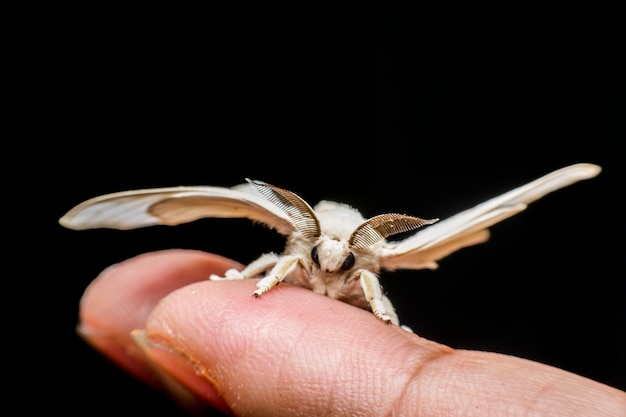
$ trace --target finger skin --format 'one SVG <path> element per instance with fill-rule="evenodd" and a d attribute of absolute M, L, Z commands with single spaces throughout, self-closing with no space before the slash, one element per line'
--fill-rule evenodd
<path fill-rule="evenodd" d="M 188 274 L 195 276 L 221 272 L 201 255 L 187 256 L 186 252 L 150 254 L 117 267 L 111 274 L 133 275 L 142 291 L 133 291 L 137 296 L 158 300 L 151 311 L 139 300 L 126 299 L 127 304 L 139 308 L 134 313 L 130 308 L 125 312 L 126 319 L 134 325 L 141 324 L 145 331 L 142 348 L 151 360 L 196 394 L 212 386 L 235 415 L 345 415 L 368 416 L 405 415 L 436 416 L 626 416 L 626 393 L 582 377 L 538 363 L 500 354 L 457 350 L 426 340 L 392 325 L 386 325 L 368 312 L 297 287 L 281 285 L 259 298 L 251 297 L 256 281 L 223 281 L 215 282 L 184 279 L 173 269 L 152 267 L 165 262 L 188 262 Z M 124 291 L 123 280 L 111 279 L 111 287 L 101 293 L 96 288 L 89 297 L 100 298 L 99 303 L 116 303 L 110 296 Z M 150 297 L 153 280 L 176 282 L 168 296 Z M 106 310 L 90 311 L 90 303 L 85 303 L 83 315 L 92 322 L 109 322 Z"/>

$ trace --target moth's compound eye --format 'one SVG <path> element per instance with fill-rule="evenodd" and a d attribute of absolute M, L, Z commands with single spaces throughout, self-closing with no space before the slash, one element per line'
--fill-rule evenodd
<path fill-rule="evenodd" d="M 355 262 L 355 257 L 353 253 L 351 251 L 347 257 L 346 257 L 341 266 L 341 269 L 345 271 L 349 270 L 350 269 L 354 266 Z"/>
<path fill-rule="evenodd" d="M 319 262 L 318 247 L 316 246 L 314 246 L 311 252 L 311 258 L 314 263 L 319 266 Z"/>

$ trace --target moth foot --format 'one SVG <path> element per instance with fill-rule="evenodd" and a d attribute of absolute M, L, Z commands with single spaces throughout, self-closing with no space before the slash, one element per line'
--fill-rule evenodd
<path fill-rule="evenodd" d="M 265 287 L 261 287 L 253 292 L 252 296 L 255 298 L 259 298 L 263 294 L 269 290 L 269 288 Z"/>
<path fill-rule="evenodd" d="M 378 312 L 374 312 L 375 316 L 381 320 L 388 324 L 390 324 L 394 321 L 392 319 L 389 315 L 382 313 Z"/>
<path fill-rule="evenodd" d="M 236 280 L 245 279 L 245 276 L 238 270 L 233 268 L 226 271 L 223 277 L 215 274 L 211 274 L 210 276 L 210 280 L 218 281 L 221 280 Z"/>

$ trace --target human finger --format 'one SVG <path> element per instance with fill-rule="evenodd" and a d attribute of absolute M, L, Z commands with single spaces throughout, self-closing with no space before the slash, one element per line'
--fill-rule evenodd
<path fill-rule="evenodd" d="M 479 415 L 516 415 L 516 411 L 557 409 L 563 415 L 620 415 L 626 407 L 623 392 L 551 367 L 502 355 L 454 350 L 380 322 L 368 312 L 296 287 L 282 285 L 258 299 L 249 297 L 255 287 L 253 281 L 207 282 L 205 277 L 211 273 L 221 274 L 234 263 L 212 255 L 189 251 L 167 251 L 142 255 L 106 272 L 106 284 L 94 284 L 86 293 L 80 314 L 89 324 L 107 322 L 106 331 L 116 335 L 101 351 L 109 356 L 120 341 L 123 354 L 141 358 L 135 365 L 148 377 L 161 371 L 186 390 L 169 384 L 170 393 L 182 404 L 190 404 L 189 395 L 220 410 L 261 415 L 269 410 L 274 415 L 289 415 L 297 411 L 334 415 L 349 411 L 354 415 L 376 415 L 413 413 L 454 415 L 453 409 L 464 415 L 472 415 L 467 408 Z M 134 332 L 138 345 L 133 345 L 129 331 L 146 327 L 146 332 Z M 110 318 L 125 308 L 122 321 Z M 131 291 L 127 286 L 129 279 L 138 286 Z M 94 308 L 100 303 L 109 304 L 109 308 Z M 165 379 L 161 377 L 156 379 L 161 387 Z"/>
<path fill-rule="evenodd" d="M 495 353 L 455 350 L 382 322 L 368 312 L 298 287 L 282 285 L 258 299 L 249 296 L 256 287 L 249 281 L 196 283 L 173 292 L 158 304 L 149 319 L 139 341 L 149 357 L 184 386 L 201 396 L 203 392 L 216 391 L 235 415 L 346 415 L 369 416 L 394 415 L 500 416 L 533 415 L 589 416 L 623 416 L 626 411 L 626 393 L 571 373 L 531 361 Z"/>

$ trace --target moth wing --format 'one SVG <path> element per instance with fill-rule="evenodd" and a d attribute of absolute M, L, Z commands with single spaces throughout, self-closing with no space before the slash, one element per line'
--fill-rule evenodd
<path fill-rule="evenodd" d="M 230 188 L 205 186 L 158 188 L 119 192 L 96 197 L 79 204 L 66 213 L 58 222 L 65 227 L 77 230 L 97 228 L 109 228 L 125 230 L 155 225 L 176 225 L 193 221 L 202 218 L 247 218 L 261 223 L 284 235 L 290 235 L 295 229 L 292 222 L 286 214 L 259 194 L 247 183 Z"/>
<path fill-rule="evenodd" d="M 464 247 L 474 245 L 488 240 L 489 234 L 487 228 L 524 210 L 528 204 L 552 192 L 582 180 L 594 177 L 600 173 L 601 168 L 595 164 L 579 163 L 559 169 L 528 183 L 430 226 L 399 242 L 390 242 L 383 255 L 381 267 L 388 270 L 407 269 L 437 268 L 436 261 Z"/>

